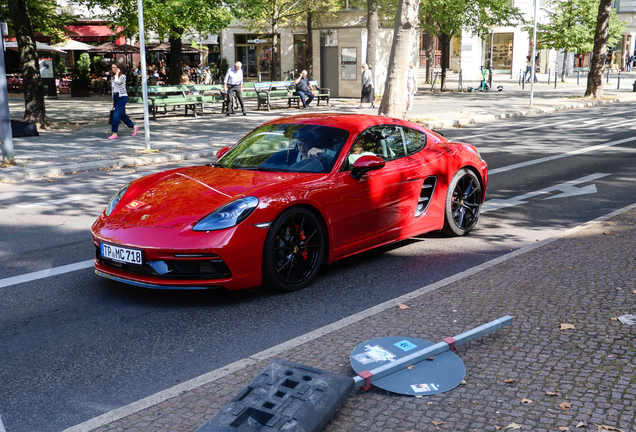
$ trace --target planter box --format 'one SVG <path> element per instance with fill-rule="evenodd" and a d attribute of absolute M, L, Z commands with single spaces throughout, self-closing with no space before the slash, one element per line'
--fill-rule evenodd
<path fill-rule="evenodd" d="M 69 87 L 59 87 L 59 93 L 62 94 L 69 94 L 70 92 Z"/>

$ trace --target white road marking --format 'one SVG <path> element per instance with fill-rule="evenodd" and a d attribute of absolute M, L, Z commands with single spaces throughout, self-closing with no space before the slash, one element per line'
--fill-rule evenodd
<path fill-rule="evenodd" d="M 599 122 L 599 118 L 588 119 L 574 118 L 576 119 L 565 120 L 561 120 L 551 123 L 547 123 L 538 121 L 536 125 L 514 130 L 514 132 L 519 132 L 544 128 L 558 128 L 567 129 L 580 127 L 584 125 L 590 127 L 590 126 L 596 128 Z M 491 132 L 474 135 L 463 136 L 458 139 L 463 140 L 486 136 L 490 136 L 494 133 L 491 130 Z M 633 114 L 633 111 L 622 111 L 604 115 L 607 117 L 624 114 Z M 606 125 L 606 127 L 611 128 L 611 125 Z M 501 131 L 505 133 L 509 131 Z"/>
<path fill-rule="evenodd" d="M 75 426 L 66 429 L 62 432 L 89 432 L 120 419 L 124 418 L 184 393 L 195 389 L 252 365 L 259 361 L 266 360 L 306 343 L 394 307 L 401 303 L 406 303 L 425 294 L 439 289 L 497 265 L 571 235 L 588 227 L 612 218 L 635 208 L 636 203 L 628 206 L 541 241 L 533 243 L 507 254 L 412 292 L 377 305 L 336 322 L 300 336 L 278 345 L 180 384 L 94 418 Z"/>
<path fill-rule="evenodd" d="M 73 201 L 82 200 L 85 198 L 82 196 L 73 196 L 75 197 L 71 197 L 57 200 L 45 201 L 36 203 L 28 204 L 18 205 L 15 207 L 22 208 L 29 208 L 41 206 L 45 206 L 63 203 Z"/>
<path fill-rule="evenodd" d="M 597 193 L 596 185 L 594 184 L 579 188 L 575 187 L 576 185 L 592 181 L 611 175 L 612 174 L 597 173 L 577 179 L 539 190 L 531 192 L 515 197 L 507 199 L 493 199 L 485 202 L 482 206 L 480 213 L 502 209 L 519 205 L 526 204 L 528 199 L 541 195 L 550 193 L 556 191 L 561 191 L 561 194 L 555 195 L 544 199 L 562 198 L 579 195 Z"/>
<path fill-rule="evenodd" d="M 34 272 L 22 275 L 1 279 L 0 280 L 0 288 L 2 288 L 18 284 L 29 282 L 36 280 L 67 273 L 83 269 L 89 268 L 94 266 L 94 259 L 84 261 L 62 266 Z"/>
<path fill-rule="evenodd" d="M 513 170 L 537 164 L 551 161 L 587 153 L 622 144 L 629 142 L 636 141 L 636 137 L 631 137 L 598 145 L 572 151 L 527 161 L 487 171 L 489 176 L 504 172 Z"/>

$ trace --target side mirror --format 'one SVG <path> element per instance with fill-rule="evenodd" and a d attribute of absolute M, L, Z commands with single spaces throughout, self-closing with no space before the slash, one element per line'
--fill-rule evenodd
<path fill-rule="evenodd" d="M 370 155 L 366 155 L 357 159 L 353 164 L 352 170 L 350 174 L 353 179 L 358 179 L 368 171 L 377 170 L 383 168 L 385 165 L 385 161 L 379 157 Z"/>
<path fill-rule="evenodd" d="M 219 159 L 227 153 L 230 149 L 230 147 L 226 146 L 219 150 L 218 149 L 217 155 L 217 159 Z"/>

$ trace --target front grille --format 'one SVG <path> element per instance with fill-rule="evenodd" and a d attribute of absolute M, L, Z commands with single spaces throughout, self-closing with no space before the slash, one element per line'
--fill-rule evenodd
<path fill-rule="evenodd" d="M 126 263 L 122 263 L 102 258 L 99 247 L 96 247 L 96 258 L 104 265 L 116 269 L 120 269 L 132 273 L 168 279 L 185 279 L 194 280 L 217 279 L 225 279 L 231 277 L 231 272 L 225 263 L 220 258 L 184 259 L 178 259 L 146 262 L 142 265 L 138 265 Z M 159 273 L 156 269 L 160 269 Z"/>

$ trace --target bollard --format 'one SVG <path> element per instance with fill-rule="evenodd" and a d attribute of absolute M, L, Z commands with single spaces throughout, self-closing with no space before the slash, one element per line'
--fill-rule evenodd
<path fill-rule="evenodd" d="M 581 68 L 577 69 L 577 86 L 579 85 L 580 81 L 580 69 Z"/>
<path fill-rule="evenodd" d="M 554 85 L 554 89 L 558 88 L 557 87 L 558 74 L 558 70 L 559 69 L 555 68 L 555 72 Z"/>
<path fill-rule="evenodd" d="M 608 70 L 607 73 L 607 77 L 606 82 L 609 83 L 610 81 L 610 74 L 611 70 Z"/>
<path fill-rule="evenodd" d="M 620 88 L 620 83 L 621 73 L 620 69 L 618 73 L 617 86 L 617 90 L 621 89 Z"/>
<path fill-rule="evenodd" d="M 548 69 L 548 85 L 550 85 L 551 73 L 551 69 Z"/>
<path fill-rule="evenodd" d="M 524 70 L 520 69 L 519 79 L 519 83 L 517 84 L 521 85 L 523 80 L 524 82 L 525 80 L 523 78 L 523 71 Z"/>
<path fill-rule="evenodd" d="M 636 81 L 634 81 L 633 86 L 633 92 L 636 92 Z"/>
<path fill-rule="evenodd" d="M 522 87 L 522 90 L 525 90 L 525 84 L 526 80 L 524 79 L 522 79 L 522 85 L 521 83 Z"/>

